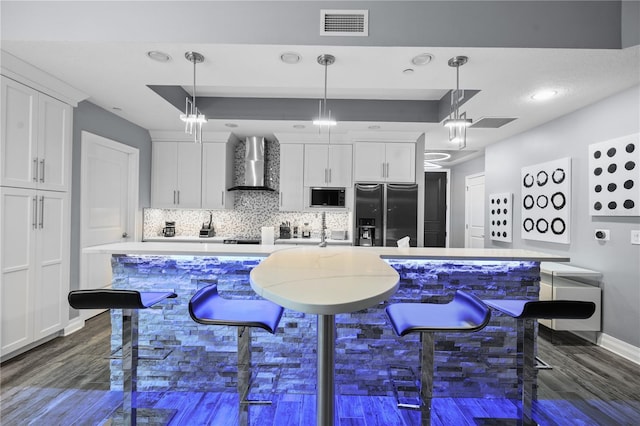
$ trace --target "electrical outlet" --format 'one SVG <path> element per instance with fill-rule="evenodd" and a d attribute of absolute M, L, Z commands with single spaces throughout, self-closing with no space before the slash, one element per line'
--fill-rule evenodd
<path fill-rule="evenodd" d="M 610 237 L 610 232 L 609 230 L 601 229 L 596 229 L 594 233 L 594 236 L 596 240 L 601 241 L 609 241 Z"/>
<path fill-rule="evenodd" d="M 632 230 L 631 233 L 631 244 L 634 245 L 640 245 L 640 230 Z"/>

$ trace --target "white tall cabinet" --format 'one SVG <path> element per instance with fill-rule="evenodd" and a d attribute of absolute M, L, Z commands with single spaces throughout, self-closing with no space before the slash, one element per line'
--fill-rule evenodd
<path fill-rule="evenodd" d="M 0 165 L 0 273 L 2 280 L 0 286 L 0 356 L 4 357 L 62 330 L 68 324 L 69 308 L 66 299 L 69 290 L 70 234 L 69 192 L 70 188 L 71 154 L 72 106 L 4 75 L 1 77 L 2 99 Z"/>

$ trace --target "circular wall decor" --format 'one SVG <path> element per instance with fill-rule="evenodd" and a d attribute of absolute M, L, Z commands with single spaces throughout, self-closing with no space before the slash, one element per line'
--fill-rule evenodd
<path fill-rule="evenodd" d="M 529 188 L 533 186 L 534 182 L 534 178 L 532 175 L 528 174 L 526 174 L 523 180 L 523 185 L 527 188 Z"/>
<path fill-rule="evenodd" d="M 546 208 L 548 206 L 549 200 L 547 196 L 543 194 L 544 195 L 539 195 L 536 200 L 536 205 L 542 209 Z"/>
<path fill-rule="evenodd" d="M 541 218 L 536 221 L 536 230 L 540 233 L 545 233 L 547 232 L 549 227 L 549 223 L 546 219 L 542 218 Z"/>
<path fill-rule="evenodd" d="M 528 232 L 532 231 L 534 227 L 534 223 L 533 219 L 529 218 L 526 218 L 523 223 L 523 227 L 526 232 Z"/>
<path fill-rule="evenodd" d="M 559 218 L 554 218 L 552 222 L 551 223 L 551 229 L 554 234 L 559 235 L 563 234 L 564 233 L 566 229 L 566 225 L 563 219 Z"/>
<path fill-rule="evenodd" d="M 548 181 L 549 177 L 546 171 L 542 170 L 537 175 L 537 182 L 538 186 L 545 186 Z"/>
<path fill-rule="evenodd" d="M 560 210 L 565 207 L 566 203 L 566 199 L 565 195 L 561 192 L 557 192 L 553 194 L 551 198 L 551 202 L 553 206 L 556 210 Z"/>
<path fill-rule="evenodd" d="M 534 201 L 533 196 L 529 195 L 526 195 L 523 200 L 523 204 L 524 208 L 528 210 L 534 207 Z"/>
<path fill-rule="evenodd" d="M 565 179 L 566 175 L 563 169 L 562 168 L 558 168 L 553 172 L 552 177 L 552 181 L 557 184 L 558 184 L 562 183 Z"/>

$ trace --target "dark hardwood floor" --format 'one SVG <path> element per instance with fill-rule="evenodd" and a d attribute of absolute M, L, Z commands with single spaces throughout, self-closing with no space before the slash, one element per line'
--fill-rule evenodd
<path fill-rule="evenodd" d="M 109 391 L 109 314 L 102 314 L 88 321 L 85 328 L 67 337 L 56 339 L 0 365 L 1 396 L 0 425 L 100 425 L 117 407 L 121 399 L 121 393 Z M 603 349 L 582 340 L 569 333 L 555 332 L 551 343 L 546 332 L 541 332 L 539 355 L 554 366 L 553 370 L 539 371 L 539 401 L 534 407 L 534 417 L 540 425 L 640 425 L 640 367 Z M 247 416 L 250 425 L 315 425 L 315 396 L 306 394 L 277 394 L 271 406 L 251 406 L 248 412 L 240 413 L 237 394 L 227 393 L 169 392 L 140 393 L 139 405 L 171 411 L 171 425 L 234 425 L 244 423 L 241 419 Z M 342 395 L 338 397 L 337 425 L 420 425 L 420 417 L 417 411 L 396 409 L 394 398 Z M 438 398 L 433 401 L 432 425 L 472 425 L 480 423 L 480 418 L 501 417 L 515 417 L 516 409 L 511 401 L 499 399 L 470 399 Z"/>

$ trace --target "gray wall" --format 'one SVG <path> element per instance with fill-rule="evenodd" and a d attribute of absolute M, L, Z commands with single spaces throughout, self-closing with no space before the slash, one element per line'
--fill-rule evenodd
<path fill-rule="evenodd" d="M 593 217 L 589 215 L 588 169 L 588 145 L 635 133 L 640 132 L 640 86 L 627 90 L 529 131 L 488 147 L 485 152 L 485 193 L 513 192 L 516 207 L 521 201 L 520 172 L 522 167 L 566 157 L 572 157 L 571 220 L 571 244 L 548 243 L 521 239 L 518 227 L 521 221 L 521 209 L 514 209 L 514 239 L 512 244 L 495 242 L 486 238 L 485 247 L 526 249 L 569 256 L 571 264 L 602 272 L 603 304 L 603 333 L 640 348 L 640 334 L 637 329 L 640 324 L 640 246 L 630 244 L 630 230 L 640 228 L 640 217 Z M 595 228 L 611 230 L 611 241 L 599 242 L 594 239 Z M 485 225 L 488 229 L 488 216 Z M 467 172 L 461 168 L 459 173 Z"/>
<path fill-rule="evenodd" d="M 71 239 L 70 290 L 79 288 L 80 212 L 81 177 L 80 173 L 81 153 L 81 131 L 86 131 L 139 149 L 140 153 L 139 176 L 139 208 L 150 206 L 151 171 L 151 138 L 147 130 L 121 118 L 116 115 L 84 100 L 74 109 L 73 127 L 72 191 L 71 196 Z M 71 309 L 72 315 L 76 315 L 77 311 Z"/>
<path fill-rule="evenodd" d="M 474 174 L 483 173 L 485 169 L 485 162 L 484 155 L 456 166 L 451 169 L 450 196 L 451 200 L 450 213 L 450 230 L 449 247 L 465 247 L 465 177 Z"/>

